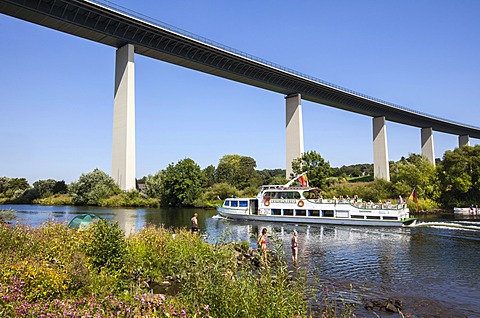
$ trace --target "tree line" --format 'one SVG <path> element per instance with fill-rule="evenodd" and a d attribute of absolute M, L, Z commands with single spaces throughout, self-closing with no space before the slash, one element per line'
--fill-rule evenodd
<path fill-rule="evenodd" d="M 203 169 L 191 159 L 187 158 L 171 164 L 153 175 L 149 175 L 137 180 L 137 189 L 123 192 L 119 188 L 108 174 L 98 169 L 82 174 L 78 180 L 69 184 L 51 179 L 35 181 L 31 187 L 25 178 L 0 177 L 0 203 L 28 203 L 113 206 L 180 207 L 213 207 L 227 197 L 238 196 L 250 197 L 256 195 L 261 185 L 268 184 L 284 184 L 288 182 L 284 169 L 271 169 L 257 170 L 256 159 L 236 154 L 222 156 L 216 167 L 211 165 Z M 379 201 L 389 199 L 394 200 L 400 195 L 407 198 L 415 188 L 422 210 L 428 210 L 458 206 L 467 206 L 480 203 L 480 145 L 463 147 L 450 151 L 446 151 L 441 159 L 437 159 L 436 166 L 432 165 L 426 157 L 414 153 L 395 162 L 390 162 L 391 182 L 373 178 L 373 164 L 359 164 L 335 168 L 318 153 L 314 151 L 307 152 L 292 162 L 293 177 L 306 171 L 310 186 L 320 188 L 324 197 L 357 195 L 365 200 Z"/>

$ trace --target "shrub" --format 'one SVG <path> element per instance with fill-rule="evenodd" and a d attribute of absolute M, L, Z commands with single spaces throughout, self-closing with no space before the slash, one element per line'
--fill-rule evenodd
<path fill-rule="evenodd" d="M 13 210 L 0 210 L 0 223 L 6 222 L 7 221 L 14 220 L 16 217 L 16 212 Z"/>
<path fill-rule="evenodd" d="M 101 199 L 104 199 L 116 194 L 120 193 L 120 190 L 111 177 L 104 172 L 96 168 L 95 170 L 87 174 L 82 174 L 77 182 L 73 182 L 69 187 L 69 191 L 72 196 L 74 204 L 83 205 L 98 205 Z"/>
<path fill-rule="evenodd" d="M 32 202 L 36 204 L 47 205 L 72 205 L 74 204 L 72 196 L 68 194 L 57 194 L 41 199 L 37 199 Z"/>
<path fill-rule="evenodd" d="M 109 223 L 108 220 L 102 219 L 88 227 L 88 231 L 90 235 L 86 245 L 85 251 L 90 260 L 91 264 L 98 270 L 104 268 L 115 271 L 120 269 L 124 266 L 126 253 L 125 235 L 117 223 Z"/>

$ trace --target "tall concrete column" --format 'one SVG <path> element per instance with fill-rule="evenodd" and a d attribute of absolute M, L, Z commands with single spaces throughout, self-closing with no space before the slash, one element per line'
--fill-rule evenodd
<path fill-rule="evenodd" d="M 302 156 L 304 152 L 303 122 L 302 113 L 301 98 L 301 94 L 294 94 L 286 97 L 286 178 L 289 179 L 292 172 L 291 164 L 293 160 Z"/>
<path fill-rule="evenodd" d="M 374 162 L 374 172 L 375 178 L 383 179 L 389 181 L 390 181 L 389 166 L 388 153 L 387 136 L 386 131 L 385 116 L 373 118 L 373 140 Z"/>
<path fill-rule="evenodd" d="M 470 144 L 469 139 L 469 135 L 460 135 L 459 138 L 459 147 L 465 146 L 469 146 Z"/>
<path fill-rule="evenodd" d="M 433 129 L 431 128 L 422 128 L 421 131 L 421 147 L 422 155 L 428 158 L 431 163 L 435 166 L 434 141 L 433 143 Z"/>
<path fill-rule="evenodd" d="M 136 166 L 135 147 L 135 107 L 134 64 L 134 45 L 128 44 L 116 50 L 114 102 L 112 149 L 112 177 L 122 190 L 126 190 L 135 189 Z"/>

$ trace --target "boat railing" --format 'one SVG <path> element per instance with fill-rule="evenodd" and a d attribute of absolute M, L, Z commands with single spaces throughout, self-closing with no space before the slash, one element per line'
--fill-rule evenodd
<path fill-rule="evenodd" d="M 386 209 L 396 209 L 398 210 L 406 208 L 406 203 L 399 204 L 387 202 L 385 203 L 376 203 L 363 201 L 360 199 L 356 200 L 350 199 L 321 199 L 308 199 L 308 201 L 313 203 L 336 204 L 348 204 L 358 208 L 365 209 L 379 209 L 377 210 Z"/>

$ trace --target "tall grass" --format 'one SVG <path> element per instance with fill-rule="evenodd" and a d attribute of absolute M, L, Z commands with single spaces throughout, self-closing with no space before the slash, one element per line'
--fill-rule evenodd
<path fill-rule="evenodd" d="M 199 237 L 185 230 L 150 226 L 129 237 L 119 234 L 117 226 L 99 222 L 85 231 L 70 229 L 63 224 L 47 223 L 37 228 L 18 226 L 11 227 L 0 225 L 0 317 L 36 317 L 40 316 L 61 317 L 97 316 L 104 317 L 170 317 L 176 315 L 186 317 L 294 317 L 306 315 L 305 286 L 303 278 L 290 275 L 284 260 L 273 260 L 269 268 L 258 268 L 247 262 L 238 261 L 238 244 L 208 244 Z"/>
<path fill-rule="evenodd" d="M 101 221 L 82 231 L 68 228 L 65 224 L 48 222 L 37 228 L 0 224 L 0 317 L 227 317 L 353 317 L 355 306 L 343 300 L 342 296 L 306 283 L 307 274 L 300 271 L 289 271 L 280 241 L 271 240 L 268 264 L 259 265 L 261 260 L 244 258 L 245 254 L 261 256 L 250 249 L 247 242 L 237 243 L 228 242 L 228 232 L 218 244 L 207 244 L 202 238 L 183 229 L 148 226 L 133 235 L 126 237 L 116 224 Z"/>

